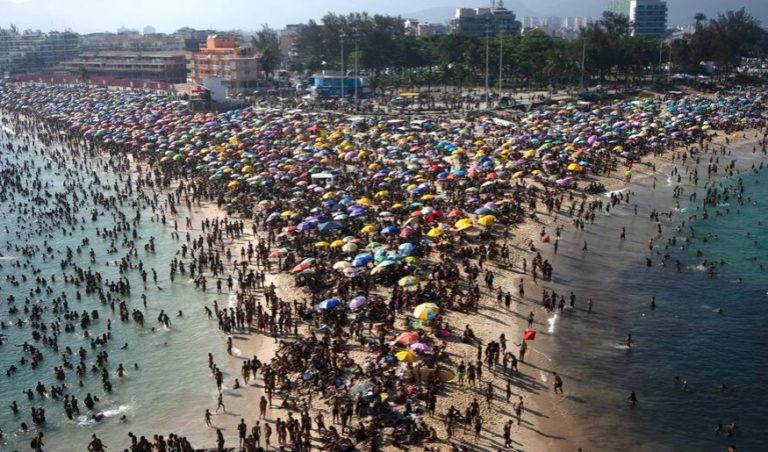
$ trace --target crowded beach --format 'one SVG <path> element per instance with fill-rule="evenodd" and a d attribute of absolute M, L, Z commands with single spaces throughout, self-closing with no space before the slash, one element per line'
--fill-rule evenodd
<path fill-rule="evenodd" d="M 609 189 L 630 186 L 637 174 L 653 174 L 660 155 L 719 146 L 713 138 L 765 127 L 766 93 L 736 89 L 708 96 L 694 94 L 631 99 L 602 104 L 562 101 L 530 111 L 514 122 L 483 114 L 469 118 L 440 115 L 403 119 L 252 107 L 220 113 L 194 113 L 163 93 L 78 86 L 0 84 L 3 125 L 83 153 L 102 152 L 117 162 L 109 168 L 155 181 L 164 213 L 182 241 L 180 258 L 170 264 L 171 277 L 190 277 L 200 292 L 230 294 L 229 306 L 200 304 L 199 316 L 208 316 L 219 345 L 210 349 L 208 370 L 220 396 L 201 417 L 199 428 L 211 428 L 210 446 L 296 450 L 341 450 L 403 448 L 430 450 L 541 449 L 550 427 L 540 416 L 539 397 L 566 397 L 568 381 L 554 363 L 542 363 L 529 353 L 543 327 L 543 311 L 574 309 L 580 294 L 558 293 L 543 286 L 557 271 L 539 250 L 557 246 L 563 228 L 587 228 L 605 204 L 629 201 L 629 196 L 595 197 Z M 165 438 L 154 432 L 142 432 L 155 440 L 132 437 L 131 450 L 193 450 L 176 432 Z M 243 358 L 241 374 L 225 381 L 215 359 L 225 353 Z M 116 291 L 132 320 L 143 324 L 141 297 L 129 290 Z M 242 404 L 252 417 L 219 420 L 233 402 Z M 229 400 L 225 388 L 248 389 L 244 401 Z M 95 431 L 89 450 L 105 450 Z M 579 299 L 580 310 L 593 307 Z"/>

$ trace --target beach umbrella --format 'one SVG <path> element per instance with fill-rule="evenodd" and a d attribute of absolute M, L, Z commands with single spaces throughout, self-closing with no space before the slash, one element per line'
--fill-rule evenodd
<path fill-rule="evenodd" d="M 492 215 L 486 215 L 478 219 L 478 223 L 483 226 L 489 227 L 493 225 L 496 219 L 496 217 Z"/>
<path fill-rule="evenodd" d="M 370 225 L 370 224 L 363 227 L 360 232 L 364 234 L 370 234 L 375 232 L 376 231 L 376 227 L 374 225 Z"/>
<path fill-rule="evenodd" d="M 414 332 L 403 332 L 395 339 L 394 343 L 405 345 L 410 345 L 419 342 L 419 337 L 418 333 Z"/>
<path fill-rule="evenodd" d="M 417 286 L 419 283 L 419 279 L 413 276 L 407 276 L 402 278 L 398 281 L 398 285 L 401 287 L 413 287 Z"/>
<path fill-rule="evenodd" d="M 306 270 L 310 268 L 312 264 L 306 263 L 301 263 L 297 265 L 292 269 L 292 273 L 298 273 Z"/>
<path fill-rule="evenodd" d="M 535 330 L 527 329 L 524 332 L 523 339 L 526 341 L 531 340 L 535 340 L 536 335 L 536 331 Z"/>
<path fill-rule="evenodd" d="M 453 209 L 455 210 L 451 210 L 447 215 L 447 218 L 457 218 L 462 216 L 463 214 L 463 212 L 462 211 L 458 209 Z"/>
<path fill-rule="evenodd" d="M 351 263 L 347 261 L 339 261 L 334 264 L 332 268 L 336 270 L 343 270 L 350 267 Z"/>
<path fill-rule="evenodd" d="M 444 229 L 440 227 L 435 227 L 437 228 L 433 228 L 428 231 L 427 236 L 433 238 L 437 238 L 443 235 L 445 231 L 444 230 Z"/>
<path fill-rule="evenodd" d="M 358 248 L 356 244 L 354 243 L 345 243 L 342 247 L 342 251 L 346 253 L 351 253 L 356 252 Z"/>
<path fill-rule="evenodd" d="M 470 228 L 474 225 L 470 219 L 462 219 L 458 221 L 457 221 L 454 226 L 457 230 L 462 231 Z"/>
<path fill-rule="evenodd" d="M 353 309 L 358 309 L 364 305 L 367 300 L 365 296 L 357 296 L 350 301 L 348 305 L 349 308 L 355 310 Z"/>
<path fill-rule="evenodd" d="M 406 242 L 406 243 L 401 244 L 398 248 L 400 252 L 400 254 L 404 256 L 408 256 L 412 254 L 415 250 L 415 246 L 411 243 Z"/>
<path fill-rule="evenodd" d="M 327 242 L 325 241 L 315 242 L 314 246 L 318 248 L 325 248 L 329 247 L 330 244 Z"/>
<path fill-rule="evenodd" d="M 403 362 L 411 362 L 409 363 L 417 362 L 420 358 L 413 351 L 409 350 L 405 350 L 396 353 L 395 356 L 398 361 Z"/>
<path fill-rule="evenodd" d="M 319 310 L 330 310 L 335 308 L 340 305 L 341 305 L 341 301 L 335 298 L 331 298 L 323 301 L 316 305 L 316 309 Z"/>
<path fill-rule="evenodd" d="M 355 267 L 353 262 L 353 267 L 349 267 L 342 270 L 343 275 L 350 278 L 356 276 L 360 273 L 360 269 Z"/>
<path fill-rule="evenodd" d="M 340 248 L 344 246 L 345 244 L 346 243 L 342 240 L 338 239 L 331 242 L 330 247 L 333 248 Z"/>
<path fill-rule="evenodd" d="M 411 350 L 418 353 L 428 353 L 432 351 L 431 347 L 428 344 L 420 342 L 416 342 L 418 343 L 411 344 L 410 347 Z"/>
<path fill-rule="evenodd" d="M 415 229 L 408 227 L 406 227 L 401 230 L 399 234 L 400 238 L 406 238 L 406 239 L 414 237 L 417 233 Z"/>
<path fill-rule="evenodd" d="M 396 233 L 397 233 L 398 230 L 396 226 L 388 226 L 386 227 L 385 227 L 379 232 L 383 235 L 390 235 Z"/>
<path fill-rule="evenodd" d="M 363 253 L 365 254 L 360 254 L 355 257 L 352 262 L 352 267 L 357 268 L 365 266 L 373 260 L 373 255 L 370 253 Z"/>
<path fill-rule="evenodd" d="M 329 222 L 325 222 L 318 225 L 318 232 L 321 234 L 325 234 L 342 228 L 343 227 L 341 223 L 334 221 Z"/>
<path fill-rule="evenodd" d="M 439 307 L 433 303 L 423 303 L 415 307 L 413 313 L 413 317 L 422 320 L 429 320 L 435 317 L 439 312 Z"/>

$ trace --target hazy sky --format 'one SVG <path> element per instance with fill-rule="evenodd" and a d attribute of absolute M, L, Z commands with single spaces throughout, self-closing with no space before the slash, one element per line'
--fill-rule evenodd
<path fill-rule="evenodd" d="M 279 1 L 267 0 L 0 0 L 0 28 L 14 24 L 21 29 L 61 30 L 67 28 L 83 33 L 103 31 L 114 31 L 121 26 L 140 29 L 149 24 L 162 32 L 171 32 L 181 27 L 253 30 L 266 23 L 275 28 L 281 28 L 288 23 L 304 22 L 312 18 L 319 18 L 327 12 L 345 13 L 364 10 L 370 13 L 382 13 L 405 16 L 448 17 L 452 9 L 458 6 L 488 6 L 491 0 L 283 0 Z M 668 0 L 670 11 L 670 24 L 689 22 L 695 11 L 701 11 L 711 16 L 720 10 L 744 7 L 768 26 L 768 0 Z M 507 0 L 504 5 L 522 15 L 585 15 L 597 17 L 607 4 L 607 0 Z"/>

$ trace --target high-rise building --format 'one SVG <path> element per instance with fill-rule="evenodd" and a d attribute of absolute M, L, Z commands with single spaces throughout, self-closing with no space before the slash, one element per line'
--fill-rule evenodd
<path fill-rule="evenodd" d="M 501 6 L 495 6 L 491 8 L 457 8 L 455 18 L 451 21 L 452 32 L 464 33 L 481 39 L 487 37 L 494 38 L 500 35 L 520 35 L 521 29 L 521 24 L 517 19 L 515 13 Z"/>
<path fill-rule="evenodd" d="M 666 1 L 660 0 L 631 0 L 630 5 L 629 18 L 632 29 L 632 36 L 644 36 L 648 37 L 661 38 L 665 36 L 667 29 L 667 15 L 668 11 Z"/>
<path fill-rule="evenodd" d="M 609 0 L 607 6 L 606 11 L 611 12 L 615 14 L 622 15 L 629 18 L 630 6 L 630 0 Z"/>

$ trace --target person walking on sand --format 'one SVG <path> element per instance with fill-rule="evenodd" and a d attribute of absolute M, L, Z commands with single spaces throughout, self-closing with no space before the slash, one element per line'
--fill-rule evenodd
<path fill-rule="evenodd" d="M 524 397 L 520 396 L 518 401 L 514 406 L 514 410 L 517 422 L 518 427 L 519 426 L 521 422 L 521 417 L 524 410 L 524 403 L 523 398 Z"/>
<path fill-rule="evenodd" d="M 212 427 L 212 424 L 211 419 L 212 415 L 208 408 L 207 410 L 206 408 L 204 416 L 206 426 L 211 427 Z"/>
<path fill-rule="evenodd" d="M 224 404 L 223 401 L 223 394 L 221 393 L 218 394 L 217 402 L 217 406 L 215 410 L 216 413 L 220 412 L 219 411 L 219 409 L 222 409 L 224 413 L 226 413 L 226 409 Z"/>
<path fill-rule="evenodd" d="M 557 395 L 558 391 L 562 394 L 563 394 L 563 381 L 561 377 L 556 373 L 558 372 L 553 372 L 554 380 L 554 391 Z"/>

